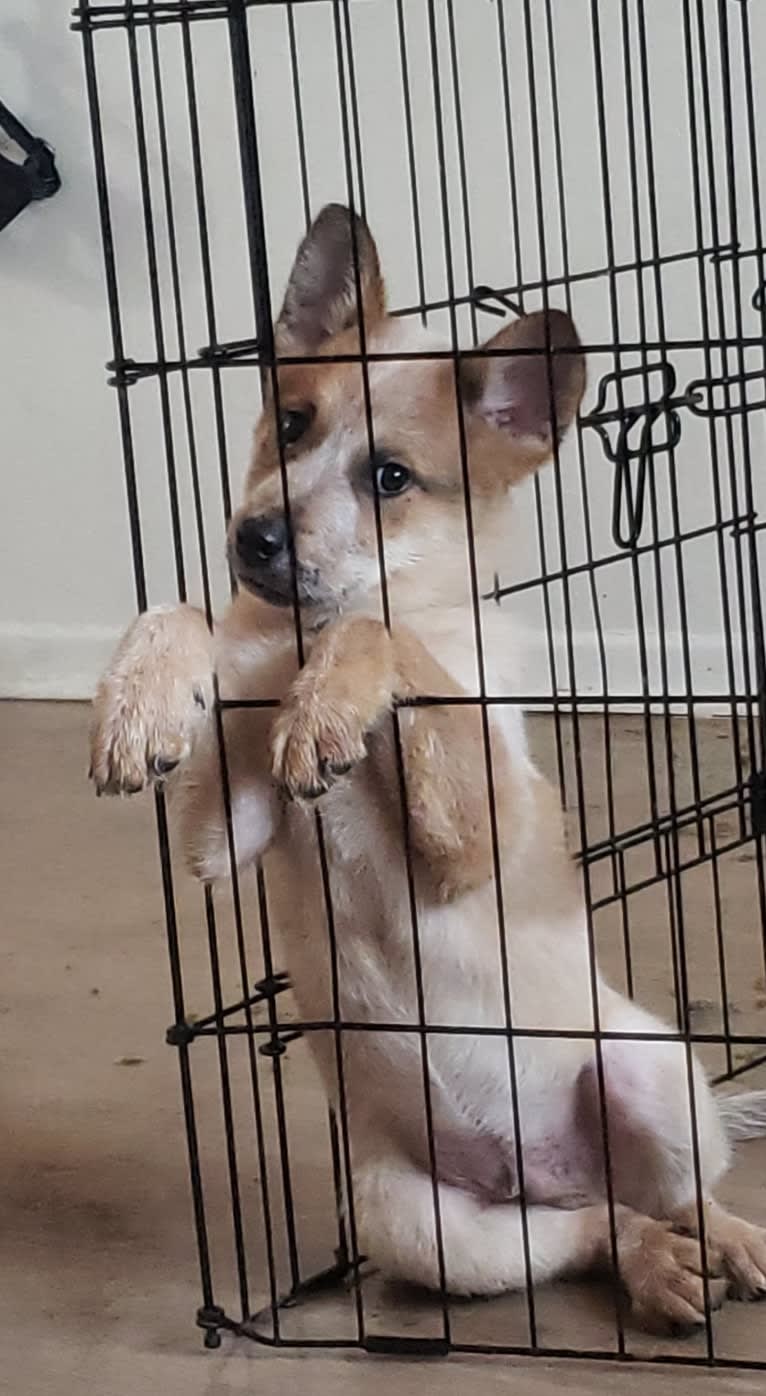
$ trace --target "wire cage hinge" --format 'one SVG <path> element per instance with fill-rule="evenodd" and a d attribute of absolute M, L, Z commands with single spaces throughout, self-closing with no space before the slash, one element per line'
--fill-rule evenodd
<path fill-rule="evenodd" d="M 289 975 L 281 970 L 265 977 L 253 984 L 253 993 L 220 1012 L 197 1018 L 185 1018 L 174 1023 L 166 1030 L 165 1039 L 167 1044 L 176 1047 L 186 1047 L 199 1037 L 226 1033 L 229 1020 L 240 1014 L 266 1004 L 272 1004 L 276 996 L 289 988 Z M 278 1057 L 284 1054 L 290 1042 L 302 1036 L 300 1031 L 281 1027 L 275 1020 L 271 1025 L 269 1039 L 259 1050 L 263 1056 Z"/>

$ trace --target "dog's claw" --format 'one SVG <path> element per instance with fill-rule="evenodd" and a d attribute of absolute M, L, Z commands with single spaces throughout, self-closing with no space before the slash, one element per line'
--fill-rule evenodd
<path fill-rule="evenodd" d="M 158 755 L 154 757 L 151 763 L 151 768 L 155 776 L 161 779 L 171 773 L 179 764 L 179 758 L 167 758 Z"/>

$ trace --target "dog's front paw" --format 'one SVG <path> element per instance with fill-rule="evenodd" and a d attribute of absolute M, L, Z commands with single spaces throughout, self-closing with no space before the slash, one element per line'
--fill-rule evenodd
<path fill-rule="evenodd" d="M 213 698 L 212 677 L 208 650 L 209 640 L 203 619 L 187 609 L 143 613 L 128 633 L 108 670 L 100 682 L 93 703 L 90 731 L 90 775 L 98 794 L 134 794 L 148 785 L 163 781 L 188 756 L 199 728 L 208 721 Z"/>
<path fill-rule="evenodd" d="M 177 679 L 168 685 L 167 676 L 138 676 L 128 679 L 107 675 L 102 681 L 94 701 L 90 740 L 90 775 L 98 794 L 135 794 L 150 784 L 163 781 L 190 753 L 196 729 L 204 722 L 209 700 L 201 685 L 187 685 Z"/>
<path fill-rule="evenodd" d="M 359 713 L 350 705 L 323 701 L 320 694 L 301 694 L 288 697 L 275 723 L 272 738 L 272 771 L 275 782 L 292 799 L 314 800 L 327 791 L 336 779 L 346 774 L 367 755 L 365 737 Z"/>
<path fill-rule="evenodd" d="M 749 1301 L 766 1299 L 766 1231 L 735 1216 L 722 1214 L 715 1228 L 714 1238 L 723 1255 L 724 1268 L 729 1277 L 729 1292 L 732 1298 Z"/>
<path fill-rule="evenodd" d="M 618 1246 L 620 1275 L 632 1301 L 633 1313 L 641 1326 L 655 1332 L 688 1332 L 706 1323 L 705 1285 L 700 1243 L 696 1239 L 676 1233 L 670 1224 L 636 1216 L 619 1239 Z M 707 1249 L 707 1291 L 711 1309 L 718 1309 L 726 1296 L 728 1282 L 722 1276 L 722 1259 L 716 1248 L 709 1245 Z"/>

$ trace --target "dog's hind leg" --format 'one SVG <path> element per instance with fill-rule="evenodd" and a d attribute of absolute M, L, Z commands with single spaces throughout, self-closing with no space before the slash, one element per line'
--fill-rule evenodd
<path fill-rule="evenodd" d="M 670 1222 L 696 1238 L 700 1233 L 700 1209 L 696 1195 L 701 1194 L 707 1246 L 719 1257 L 733 1297 L 751 1299 L 766 1297 L 766 1231 L 725 1211 L 713 1198 L 714 1190 L 731 1157 L 724 1115 L 698 1063 L 694 1060 L 690 1076 L 687 1044 L 678 1040 L 661 1040 L 665 1025 L 638 1006 L 615 999 L 606 1023 L 612 1032 L 657 1034 L 656 1040 L 607 1040 L 603 1045 L 605 1098 L 614 1191 L 620 1201 Z M 578 1091 L 593 1137 L 601 1136 L 601 1116 L 595 1074 L 590 1068 L 579 1078 Z"/>
<path fill-rule="evenodd" d="M 390 1276 L 435 1289 L 441 1289 L 442 1255 L 446 1291 L 458 1295 L 490 1295 L 526 1288 L 528 1277 L 521 1207 L 515 1203 L 486 1206 L 468 1191 L 441 1183 L 438 1188 L 439 1231 L 436 1223 L 433 1185 L 429 1176 L 399 1157 L 369 1163 L 354 1178 L 355 1213 L 361 1249 Z M 613 1214 L 619 1275 L 632 1301 L 635 1317 L 645 1326 L 657 1329 L 700 1326 L 705 1322 L 705 1287 L 700 1246 L 697 1240 L 677 1233 L 670 1223 L 658 1221 L 619 1205 Z M 530 1205 L 526 1209 L 530 1279 L 533 1284 L 610 1267 L 612 1262 L 611 1222 L 607 1205 L 600 1203 L 573 1210 Z M 713 1246 L 707 1252 L 710 1303 L 719 1304 L 725 1295 L 725 1282 L 715 1277 L 720 1266 Z"/>

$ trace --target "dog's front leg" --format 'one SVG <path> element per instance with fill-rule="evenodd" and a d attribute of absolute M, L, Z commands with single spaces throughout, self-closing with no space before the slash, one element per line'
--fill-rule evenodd
<path fill-rule="evenodd" d="M 141 614 L 127 631 L 98 686 L 91 719 L 91 775 L 98 793 L 133 794 L 154 783 L 169 783 L 188 866 L 201 880 L 210 881 L 229 875 L 232 856 L 239 867 L 251 862 L 270 842 L 278 812 L 268 768 L 268 718 L 262 711 L 234 711 L 224 726 L 229 816 L 224 795 L 224 769 L 213 715 L 215 644 L 203 613 L 187 605 L 151 609 Z"/>
<path fill-rule="evenodd" d="M 320 634 L 306 666 L 295 681 L 274 726 L 272 747 L 274 780 L 294 799 L 315 799 L 366 757 L 380 766 L 380 796 L 397 804 L 399 791 L 391 765 L 390 744 L 367 743 L 396 704 L 421 696 L 464 697 L 464 691 L 432 656 L 417 636 L 405 627 L 395 627 L 390 634 L 381 622 L 365 617 L 347 617 Z M 399 732 L 410 841 L 426 870 L 435 894 L 444 901 L 482 884 L 492 876 L 493 862 L 482 714 L 469 705 L 448 703 L 404 708 L 399 713 Z M 501 814 L 512 797 L 513 775 L 504 747 L 493 744 L 496 801 Z"/>

